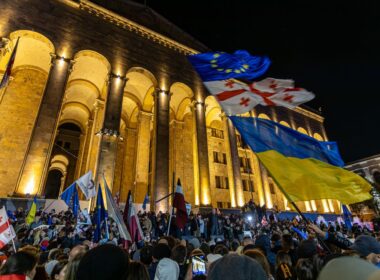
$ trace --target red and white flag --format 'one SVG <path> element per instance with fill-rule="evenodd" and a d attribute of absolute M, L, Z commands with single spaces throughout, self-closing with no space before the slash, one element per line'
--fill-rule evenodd
<path fill-rule="evenodd" d="M 0 83 L 0 89 L 6 86 L 11 76 L 11 73 L 14 62 L 15 62 L 16 54 L 19 42 L 19 37 L 16 42 L 16 44 L 13 50 L 9 60 L 6 67 L 4 74 Z"/>
<path fill-rule="evenodd" d="M 124 218 L 126 219 L 126 223 L 128 227 L 132 243 L 133 242 L 137 242 L 143 239 L 144 237 L 143 233 L 138 216 L 137 215 L 134 205 L 132 201 L 132 196 L 130 191 L 129 191 L 127 200 L 126 205 L 125 211 L 128 213 L 124 213 Z"/>
<path fill-rule="evenodd" d="M 12 225 L 10 225 L 9 221 L 5 207 L 4 207 L 0 209 L 0 249 L 4 247 L 7 244 L 13 239 L 17 236 L 16 235 Z"/>
<path fill-rule="evenodd" d="M 186 205 L 185 201 L 182 187 L 179 178 L 178 180 L 176 190 L 174 194 L 173 205 L 176 209 L 176 224 L 178 228 L 182 229 L 185 227 L 188 218 L 187 213 Z"/>
<path fill-rule="evenodd" d="M 227 80 L 204 82 L 205 85 L 211 94 L 215 96 L 225 112 L 230 115 L 242 114 L 248 112 L 258 105 L 269 106 L 281 106 L 293 109 L 301 104 L 311 100 L 315 97 L 313 93 L 301 88 L 295 88 L 293 80 L 285 80 L 268 78 L 261 81 L 253 83 L 249 85 L 233 79 Z"/>

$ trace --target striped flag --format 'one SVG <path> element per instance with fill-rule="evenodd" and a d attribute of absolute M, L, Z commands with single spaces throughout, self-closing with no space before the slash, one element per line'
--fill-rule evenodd
<path fill-rule="evenodd" d="M 37 203 L 36 196 L 35 196 L 32 203 L 31 207 L 25 221 L 26 221 L 26 224 L 30 225 L 34 221 L 37 209 Z"/>
<path fill-rule="evenodd" d="M 5 207 L 2 207 L 0 210 L 0 249 L 4 247 L 7 244 L 14 238 L 16 237 L 15 232 L 12 225 L 9 224 L 9 221 Z"/>
<path fill-rule="evenodd" d="M 13 50 L 9 60 L 6 67 L 4 74 L 0 83 L 0 89 L 6 86 L 8 83 L 10 77 L 14 62 L 15 62 L 16 54 L 19 42 L 19 37 L 16 42 L 16 44 Z"/>

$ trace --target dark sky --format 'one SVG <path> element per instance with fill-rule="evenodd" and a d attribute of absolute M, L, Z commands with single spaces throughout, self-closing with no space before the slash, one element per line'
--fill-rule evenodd
<path fill-rule="evenodd" d="M 380 80 L 380 4 L 375 1 L 349 1 L 343 2 L 325 1 L 217 0 L 194 0 L 190 1 L 148 0 L 148 5 L 162 15 L 212 49 L 230 52 L 243 48 L 254 54 L 266 54 L 272 59 L 272 65 L 267 76 L 278 78 L 293 78 L 298 86 L 303 87 L 315 93 L 316 99 L 306 104 L 316 109 L 320 107 L 325 118 L 325 126 L 330 139 L 338 142 L 343 159 L 347 162 L 380 153 L 380 138 L 378 121 L 380 117 L 380 91 L 378 87 Z"/>

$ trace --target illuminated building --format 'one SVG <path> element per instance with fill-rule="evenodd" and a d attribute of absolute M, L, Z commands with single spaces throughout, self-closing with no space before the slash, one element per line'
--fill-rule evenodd
<path fill-rule="evenodd" d="M 83 0 L 79 1 L 63 0 L 39 1 L 1 0 L 0 35 L 2 39 L 0 54 L 0 76 L 3 72 L 17 37 L 20 41 L 11 80 L 8 86 L 0 90 L 0 196 L 23 196 L 27 194 L 56 198 L 63 189 L 89 170 L 93 170 L 95 182 L 103 182 L 103 174 L 114 194 L 118 192 L 123 202 L 131 189 L 137 203 L 141 203 L 149 187 L 152 200 L 156 200 L 170 193 L 177 177 L 181 179 L 186 200 L 195 206 L 204 205 L 225 208 L 243 206 L 252 196 L 257 203 L 286 210 L 287 202 L 251 151 L 242 147 L 240 138 L 213 97 L 209 97 L 200 80 L 186 59 L 186 55 L 209 50 L 205 46 L 148 8 L 129 1 Z M 320 140 L 327 139 L 323 126 L 323 118 L 317 113 L 301 108 L 293 110 L 260 107 L 251 113 L 255 116 L 274 120 Z M 302 210 L 330 212 L 335 202 L 313 201 L 299 204 Z M 156 205 L 156 210 L 166 210 L 170 201 L 164 200 Z"/>

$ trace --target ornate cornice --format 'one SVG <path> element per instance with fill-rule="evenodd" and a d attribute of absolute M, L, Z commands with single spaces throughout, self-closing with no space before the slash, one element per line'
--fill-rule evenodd
<path fill-rule="evenodd" d="M 300 107 L 296 107 L 296 108 L 292 110 L 294 111 L 308 117 L 316 120 L 322 123 L 324 122 L 324 117 L 315 113 L 312 112 L 306 109 L 304 109 Z"/>
<path fill-rule="evenodd" d="M 143 37 L 147 38 L 164 46 L 177 51 L 186 55 L 199 53 L 199 52 L 176 41 L 160 34 L 154 31 L 132 21 L 100 6 L 86 0 L 80 0 L 79 8 L 85 11 L 98 17 L 102 17 L 103 19 L 108 21 L 124 29 L 134 32 Z"/>

